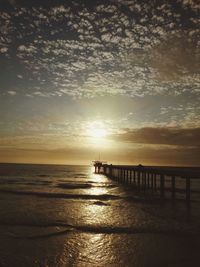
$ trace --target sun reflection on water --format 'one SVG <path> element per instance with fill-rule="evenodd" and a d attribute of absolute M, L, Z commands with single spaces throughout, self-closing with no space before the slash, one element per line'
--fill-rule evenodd
<path fill-rule="evenodd" d="M 106 178 L 104 175 L 98 174 L 93 173 L 92 176 L 92 180 L 95 182 L 100 183 L 104 183 L 108 182 L 107 176 Z"/>
<path fill-rule="evenodd" d="M 110 202 L 105 196 L 105 200 L 103 195 L 108 195 L 110 189 L 105 185 L 109 184 L 108 178 L 102 175 L 94 174 L 91 167 L 91 173 L 89 170 L 88 177 L 92 185 L 93 186 L 87 189 L 87 194 L 93 196 L 99 196 L 95 199 L 91 198 L 91 199 L 78 206 L 76 212 L 79 219 L 74 223 L 86 230 L 82 230 L 75 233 L 80 241 L 80 245 L 76 245 L 72 254 L 72 260 L 77 264 L 75 265 L 81 267 L 88 266 L 106 266 L 109 261 L 115 262 L 117 256 L 112 250 L 112 240 L 111 236 L 105 235 L 105 233 L 100 231 L 104 228 L 112 226 L 113 220 L 113 209 Z"/>

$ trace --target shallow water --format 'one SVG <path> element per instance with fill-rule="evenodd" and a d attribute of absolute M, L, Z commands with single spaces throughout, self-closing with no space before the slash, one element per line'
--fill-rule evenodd
<path fill-rule="evenodd" d="M 91 167 L 81 166 L 19 165 L 15 164 L 0 164 L 0 233 L 1 237 L 0 248 L 0 266 L 21 266 L 46 266 L 50 267 L 61 266 L 117 266 L 194 266 L 197 259 L 200 245 L 200 215 L 199 194 L 197 194 L 200 185 L 196 183 L 193 189 L 195 192 L 189 213 L 184 201 L 178 201 L 175 205 L 168 201 L 164 203 L 159 202 L 155 196 L 148 195 L 144 196 L 137 193 L 132 189 L 122 186 L 102 175 L 95 175 Z"/>

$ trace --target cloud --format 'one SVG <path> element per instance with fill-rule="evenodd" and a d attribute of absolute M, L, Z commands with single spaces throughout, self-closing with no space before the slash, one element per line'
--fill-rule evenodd
<path fill-rule="evenodd" d="M 7 92 L 9 95 L 14 96 L 17 94 L 16 91 L 13 91 L 11 90 Z"/>
<path fill-rule="evenodd" d="M 0 81 L 7 92 L 13 86 L 25 95 L 34 95 L 35 87 L 39 87 L 40 96 L 48 95 L 53 98 L 56 94 L 77 98 L 90 98 L 105 95 L 124 95 L 134 97 L 138 96 L 142 97 L 153 95 L 183 94 L 185 90 L 195 95 L 200 85 L 199 46 L 198 37 L 199 33 L 198 18 L 196 11 L 197 6 L 194 1 L 177 1 L 177 5 L 156 1 L 152 4 L 142 3 L 138 0 L 134 1 L 107 1 L 100 4 L 96 1 L 91 4 L 86 0 L 80 5 L 75 1 L 71 1 L 67 4 L 63 1 L 30 1 L 5 10 L 1 11 L 0 22 L 0 44 L 1 58 L 0 67 L 5 68 L 0 74 Z M 23 79 L 17 79 L 19 72 Z M 5 79 L 6 74 L 10 79 Z"/>
<path fill-rule="evenodd" d="M 168 35 L 165 40 L 152 48 L 151 55 L 151 66 L 156 69 L 158 75 L 158 79 L 162 81 L 175 80 L 181 79 L 183 77 L 191 75 L 200 74 L 200 49 L 194 45 L 191 38 L 187 35 L 181 34 L 174 35 Z"/>
<path fill-rule="evenodd" d="M 161 145 L 177 146 L 194 147 L 200 147 L 200 128 L 191 128 L 186 129 L 176 128 L 143 128 L 139 129 L 124 129 L 124 132 L 111 136 L 116 140 L 124 142 L 128 142 L 136 144 Z"/>
<path fill-rule="evenodd" d="M 44 147 L 44 143 L 45 139 L 36 142 L 40 144 L 39 148 L 34 145 L 34 148 L 29 145 L 35 140 L 30 137 L 27 141 L 27 146 L 21 145 L 20 144 L 20 148 L 16 146 L 15 140 L 6 140 L 9 142 L 9 146 L 0 144 L 0 162 L 18 162 L 47 163 L 82 164 L 89 164 L 92 158 L 97 157 L 96 153 L 96 149 L 89 147 L 84 147 L 80 145 L 74 148 L 69 145 L 61 148 L 56 148 L 51 145 L 53 140 L 52 139 L 48 147 Z M 127 163 L 131 164 L 156 165 L 176 165 L 184 166 L 194 165 L 199 166 L 200 162 L 199 155 L 200 151 L 200 147 L 173 147 L 171 148 L 162 146 L 158 147 L 154 146 L 148 147 L 143 146 L 128 149 L 110 150 L 103 150 L 103 155 L 104 159 L 116 164 L 127 164 Z M 2 143 L 1 138 L 0 141 Z"/>
<path fill-rule="evenodd" d="M 15 0 L 7 0 L 11 5 L 15 5 L 17 1 Z"/>
<path fill-rule="evenodd" d="M 8 49 L 7 47 L 3 47 L 0 49 L 0 53 L 5 53 L 9 50 Z"/>
<path fill-rule="evenodd" d="M 197 12 L 200 10 L 200 5 L 198 1 L 194 0 L 183 0 L 181 1 L 186 8 L 189 7 L 191 8 Z"/>
<path fill-rule="evenodd" d="M 169 147 L 161 146 L 156 146 L 152 147 L 142 146 L 139 148 L 131 149 L 122 154 L 120 154 L 120 159 L 121 161 L 122 157 L 127 160 L 124 160 L 125 164 L 129 159 L 130 164 L 137 164 L 150 165 L 177 166 L 199 166 L 200 162 L 199 156 L 200 152 L 200 148 L 198 147 L 172 147 L 170 150 Z"/>

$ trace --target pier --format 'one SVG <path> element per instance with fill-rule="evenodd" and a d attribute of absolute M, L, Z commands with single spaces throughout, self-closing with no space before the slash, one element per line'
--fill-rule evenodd
<path fill-rule="evenodd" d="M 189 205 L 191 200 L 191 190 L 190 186 L 191 182 L 191 179 L 200 179 L 200 168 L 196 167 L 168 167 L 146 166 L 140 165 L 134 166 L 105 164 L 100 161 L 94 161 L 95 173 L 105 175 L 109 178 L 115 180 L 120 183 L 132 186 L 135 189 L 143 193 L 147 192 L 158 195 L 161 200 L 166 199 L 166 192 L 169 192 L 171 196 L 170 197 L 172 201 L 176 201 L 176 194 L 177 190 L 176 187 L 176 183 L 177 179 L 184 179 L 185 188 L 182 190 L 185 195 L 184 197 L 187 204 Z M 170 184 L 166 188 L 166 179 L 170 180 Z M 168 196 L 169 199 L 169 193 Z"/>

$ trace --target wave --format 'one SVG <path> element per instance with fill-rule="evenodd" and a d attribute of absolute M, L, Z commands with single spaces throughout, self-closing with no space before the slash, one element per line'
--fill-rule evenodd
<path fill-rule="evenodd" d="M 88 175 L 84 173 L 77 173 L 73 176 L 77 178 L 82 177 L 87 177 Z"/>
<path fill-rule="evenodd" d="M 92 186 L 91 184 L 85 183 L 72 183 L 74 184 L 70 183 L 61 183 L 59 184 L 55 187 L 66 189 L 80 189 L 91 188 Z"/>
<path fill-rule="evenodd" d="M 15 238 L 24 239 L 36 239 L 47 238 L 55 236 L 69 234 L 67 233 L 74 232 L 81 232 L 95 234 L 155 234 L 170 235 L 177 236 L 190 235 L 200 236 L 200 232 L 195 230 L 189 229 L 182 229 L 178 228 L 174 229 L 159 229 L 147 227 L 148 228 L 140 227 L 135 227 L 113 226 L 91 225 L 70 225 L 72 224 L 53 222 L 55 223 L 28 223 L 0 222 L 0 226 L 31 227 L 37 227 L 45 228 L 43 227 L 49 228 L 51 227 L 64 228 L 64 230 L 51 232 L 51 233 L 37 235 L 33 235 L 27 236 L 11 234 L 11 237 Z"/>
<path fill-rule="evenodd" d="M 110 206 L 110 204 L 100 201 L 96 201 L 90 204 L 93 204 L 91 205 L 105 206 Z"/>
<path fill-rule="evenodd" d="M 12 184 L 19 183 L 23 181 L 25 180 L 23 178 L 19 179 L 7 179 L 1 178 L 0 180 L 0 184 Z M 22 181 L 20 181 L 21 179 Z"/>
<path fill-rule="evenodd" d="M 84 199 L 91 200 L 114 200 L 121 199 L 121 197 L 119 196 L 108 194 L 95 195 L 93 194 L 73 194 L 57 193 L 39 192 L 28 191 L 24 191 L 12 190 L 2 189 L 4 190 L 0 190 L 0 193 L 9 194 L 28 196 L 34 196 L 44 198 L 54 198 L 73 199 L 81 199 L 86 200 Z"/>
<path fill-rule="evenodd" d="M 1 185 L 7 185 L 5 184 L 11 185 L 9 184 L 25 185 L 47 185 L 52 184 L 52 181 L 46 181 L 42 180 L 44 181 L 38 180 L 26 180 L 22 178 L 20 179 L 1 179 L 0 182 Z"/>
<path fill-rule="evenodd" d="M 109 194 L 102 194 L 98 195 L 92 194 L 78 194 L 56 193 L 44 192 L 24 191 L 14 190 L 4 189 L 0 189 L 0 193 L 5 194 L 9 194 L 25 196 L 31 196 L 43 198 L 58 199 L 70 199 L 75 200 L 73 199 L 80 200 L 98 200 L 103 201 L 116 200 L 120 200 L 137 203 L 154 204 L 158 204 L 163 203 L 166 201 L 164 200 L 160 200 L 159 195 L 155 196 L 143 196 L 139 195 L 129 196 L 124 196 Z M 185 199 L 176 199 L 176 202 L 185 202 Z M 192 199 L 191 202 L 199 203 L 200 201 L 196 199 Z"/>
<path fill-rule="evenodd" d="M 56 187 L 64 189 L 85 189 L 97 187 L 98 188 L 115 188 L 116 186 L 117 185 L 107 184 L 99 184 L 95 185 L 97 184 L 87 183 L 72 183 L 66 182 L 68 183 L 58 183 L 56 186 Z"/>

